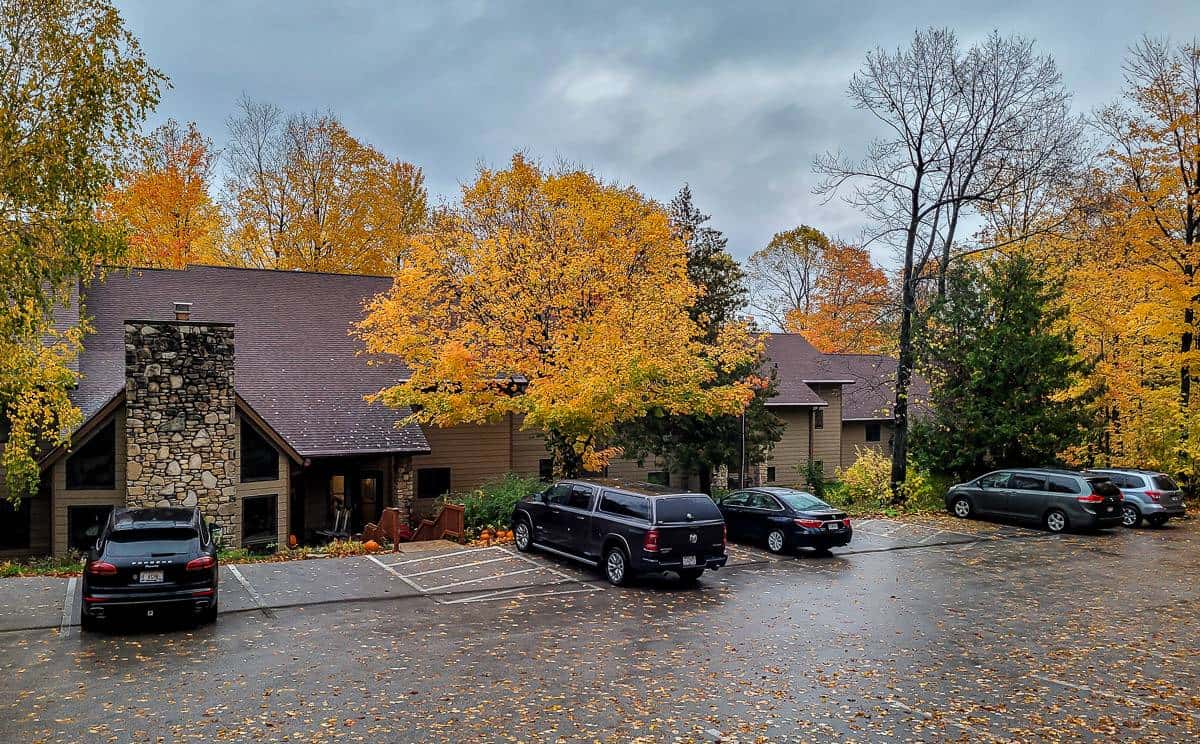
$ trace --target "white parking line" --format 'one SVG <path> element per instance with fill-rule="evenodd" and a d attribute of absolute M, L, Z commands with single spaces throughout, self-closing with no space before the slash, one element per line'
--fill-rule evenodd
<path fill-rule="evenodd" d="M 1197 720 L 1196 715 L 1172 705 L 1159 701 L 1150 701 L 1132 695 L 1118 694 L 1096 689 L 1087 685 L 1079 684 L 1042 675 L 1030 674 L 1030 677 L 1047 683 L 1114 700 L 1130 703 L 1140 707 L 1149 708 L 1155 707 L 1165 709 Z"/>
<path fill-rule="evenodd" d="M 365 556 L 371 561 L 375 563 L 389 573 L 402 580 L 412 588 L 422 594 L 427 594 L 427 590 L 394 569 L 392 566 L 385 564 L 373 555 Z"/>
<path fill-rule="evenodd" d="M 432 592 L 477 583 L 484 581 L 495 580 L 528 573 L 545 569 L 544 567 L 536 566 L 532 568 L 509 572 L 503 574 L 488 576 L 456 582 L 425 588 L 425 592 Z"/>
<path fill-rule="evenodd" d="M 425 556 L 419 558 L 404 560 L 388 564 L 384 564 L 377 560 L 376 562 L 385 567 L 397 567 L 403 565 L 441 558 L 445 558 L 472 553 L 478 553 L 486 551 L 500 549 L 497 545 L 486 548 L 473 548 L 464 550 L 445 553 L 435 553 Z"/>
<path fill-rule="evenodd" d="M 226 566 L 235 579 L 247 592 L 259 611 L 266 615 L 271 616 L 272 612 L 266 605 L 261 596 L 239 570 L 235 565 L 227 564 Z"/>
<path fill-rule="evenodd" d="M 77 578 L 72 577 L 68 579 L 60 627 L 60 636 L 65 639 L 70 637 L 71 629 L 74 624 L 74 602 L 75 590 L 77 583 Z"/>
<path fill-rule="evenodd" d="M 518 558 L 532 565 L 545 569 L 569 582 L 585 583 L 578 578 L 569 575 L 551 566 L 542 564 L 526 556 L 519 553 L 515 553 L 505 548 L 497 546 L 498 549 L 516 558 Z M 598 590 L 604 590 L 600 587 L 594 587 Z"/>
<path fill-rule="evenodd" d="M 452 600 L 441 602 L 444 604 L 456 604 L 489 601 L 499 601 L 509 599 L 515 600 L 549 596 L 555 596 L 584 593 L 589 593 L 601 590 L 598 587 L 587 586 L 581 589 L 560 590 L 527 594 L 518 594 L 507 596 L 478 596 Z"/>
<path fill-rule="evenodd" d="M 415 573 L 405 574 L 406 578 L 414 578 L 420 576 L 476 566 L 497 562 L 514 560 L 512 556 L 505 556 L 505 557 L 476 561 L 464 564 L 456 564 Z"/>

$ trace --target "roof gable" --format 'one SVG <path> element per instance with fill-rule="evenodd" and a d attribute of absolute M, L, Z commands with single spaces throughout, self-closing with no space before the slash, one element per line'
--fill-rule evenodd
<path fill-rule="evenodd" d="M 235 391 L 283 440 L 302 456 L 384 452 L 426 452 L 430 449 L 418 425 L 395 427 L 409 412 L 366 403 L 364 397 L 406 378 L 407 369 L 387 359 L 370 359 L 361 353 L 361 342 L 350 335 L 351 326 L 363 316 L 363 304 L 392 285 L 388 277 L 291 272 L 193 265 L 183 270 L 139 269 L 113 271 L 104 279 L 82 287 L 84 310 L 96 332 L 86 337 L 80 359 L 81 383 L 72 397 L 89 418 L 124 388 L 124 320 L 131 318 L 173 320 L 175 302 L 192 302 L 191 320 L 234 324 L 236 366 Z"/>

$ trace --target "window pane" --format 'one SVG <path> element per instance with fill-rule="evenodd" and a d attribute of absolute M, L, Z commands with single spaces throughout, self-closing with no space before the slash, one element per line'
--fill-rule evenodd
<path fill-rule="evenodd" d="M 104 505 L 102 506 L 72 506 L 68 508 L 68 547 L 73 550 L 86 551 L 93 546 L 112 510 L 112 506 Z"/>
<path fill-rule="evenodd" d="M 793 491 L 789 492 L 780 492 L 775 494 L 779 499 L 792 508 L 799 510 L 804 510 L 816 508 L 824 508 L 829 505 L 807 492 Z"/>
<path fill-rule="evenodd" d="M 649 521 L 649 504 L 647 499 L 633 495 L 609 491 L 604 491 L 599 510 L 615 515 Z"/>
<path fill-rule="evenodd" d="M 279 479 L 279 457 L 277 452 L 263 436 L 254 427 L 243 420 L 240 427 L 241 437 L 241 481 L 275 480 Z"/>
<path fill-rule="evenodd" d="M 733 506 L 742 506 L 746 505 L 749 499 L 750 495 L 748 492 L 735 492 L 728 495 L 722 500 L 722 504 Z"/>
<path fill-rule="evenodd" d="M 1169 477 L 1165 475 L 1157 475 L 1151 477 L 1155 488 L 1165 491 L 1172 491 L 1179 490 L 1178 485 Z"/>
<path fill-rule="evenodd" d="M 199 540 L 197 531 L 192 528 L 171 527 L 166 528 L 132 529 L 118 530 L 111 533 L 104 551 L 106 555 L 116 557 L 127 556 L 185 554 L 199 551 Z"/>
<path fill-rule="evenodd" d="M 74 452 L 66 461 L 66 488 L 76 490 L 88 489 L 109 490 L 115 488 L 115 421 L 111 421 Z"/>
<path fill-rule="evenodd" d="M 438 498 L 450 492 L 451 488 L 451 468 L 424 468 L 417 471 L 417 498 Z"/>
<path fill-rule="evenodd" d="M 721 519 L 721 515 L 719 510 L 709 497 L 703 496 L 662 498 L 657 500 L 656 511 L 656 519 L 657 523 L 663 523 Z"/>
<path fill-rule="evenodd" d="M 278 538 L 277 527 L 277 512 L 278 498 L 276 494 L 260 496 L 246 497 L 243 502 L 243 544 L 263 545 L 277 542 Z"/>
<path fill-rule="evenodd" d="M 816 408 L 813 413 L 814 419 L 814 429 L 823 429 L 824 423 L 824 410 L 820 408 Z"/>
<path fill-rule="evenodd" d="M 564 506 L 568 505 L 570 500 L 571 488 L 570 484 L 556 484 L 552 490 L 550 496 L 550 503 Z"/>
<path fill-rule="evenodd" d="M 1047 479 L 1047 490 L 1057 493 L 1075 494 L 1079 493 L 1079 489 L 1078 485 L 1074 479 L 1061 476 L 1049 476 Z"/>
<path fill-rule="evenodd" d="M 1045 481 L 1041 478 L 1020 474 L 1014 474 L 1009 481 L 1008 487 L 1013 489 L 1028 490 L 1045 490 Z"/>
<path fill-rule="evenodd" d="M 31 499 L 27 497 L 21 499 L 20 506 L 16 508 L 5 498 L 0 498 L 0 549 L 26 549 L 30 547 L 31 511 Z"/>
<path fill-rule="evenodd" d="M 591 509 L 593 493 L 591 489 L 581 486 L 572 486 L 566 506 L 578 509 L 587 510 Z"/>
<path fill-rule="evenodd" d="M 877 442 L 881 440 L 881 425 L 878 423 L 868 423 L 865 427 L 865 441 L 872 442 Z"/>
<path fill-rule="evenodd" d="M 766 480 L 769 482 L 775 482 L 776 478 L 776 469 L 773 465 L 766 468 Z"/>
<path fill-rule="evenodd" d="M 1001 472 L 991 474 L 981 477 L 977 483 L 978 487 L 989 488 L 997 488 L 1004 487 L 1008 480 L 1010 474 Z"/>
<path fill-rule="evenodd" d="M 658 485 L 665 486 L 669 486 L 669 473 L 665 471 L 655 471 L 647 473 L 647 482 Z"/>
<path fill-rule="evenodd" d="M 539 478 L 544 481 L 549 480 L 553 477 L 553 460 L 550 458 L 544 458 L 539 460 Z"/>

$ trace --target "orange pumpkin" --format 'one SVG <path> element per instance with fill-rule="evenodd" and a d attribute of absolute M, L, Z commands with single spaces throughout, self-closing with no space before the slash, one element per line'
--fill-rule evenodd
<path fill-rule="evenodd" d="M 298 537 L 294 534 L 290 534 L 288 537 L 288 544 L 290 548 L 296 548 L 298 545 Z"/>
<path fill-rule="evenodd" d="M 379 550 L 380 546 L 375 540 L 369 540 L 364 543 L 364 548 L 369 552 L 374 552 Z"/>

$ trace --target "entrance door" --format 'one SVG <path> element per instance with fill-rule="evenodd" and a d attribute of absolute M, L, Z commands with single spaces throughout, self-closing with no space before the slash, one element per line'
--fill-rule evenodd
<path fill-rule="evenodd" d="M 377 471 L 365 471 L 359 481 L 359 497 L 357 503 L 358 508 L 355 515 L 356 531 L 361 531 L 364 525 L 368 523 L 378 524 L 380 519 L 383 500 L 380 490 L 382 486 L 382 474 Z"/>

